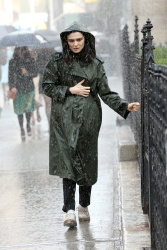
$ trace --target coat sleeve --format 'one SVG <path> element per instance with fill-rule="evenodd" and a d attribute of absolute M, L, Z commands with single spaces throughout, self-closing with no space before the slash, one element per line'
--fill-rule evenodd
<path fill-rule="evenodd" d="M 127 110 L 128 104 L 128 102 L 120 97 L 118 94 L 118 93 L 111 91 L 108 84 L 108 80 L 103 66 L 102 63 L 99 63 L 98 68 L 98 74 L 97 91 L 104 103 L 106 104 L 112 109 L 125 119 L 126 119 L 129 113 L 131 113 Z"/>
<path fill-rule="evenodd" d="M 60 83 L 60 74 L 58 70 L 57 63 L 58 62 L 53 59 L 51 59 L 47 65 L 45 69 L 43 77 L 42 86 L 44 94 L 52 98 L 56 101 L 60 102 L 64 102 L 65 99 L 67 95 L 66 96 L 66 91 L 67 93 L 69 87 L 67 86 L 62 86 Z"/>

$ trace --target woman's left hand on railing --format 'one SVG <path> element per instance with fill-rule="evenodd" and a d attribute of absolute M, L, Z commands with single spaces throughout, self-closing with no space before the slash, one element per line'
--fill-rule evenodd
<path fill-rule="evenodd" d="M 128 111 L 132 112 L 136 112 L 140 110 L 140 103 L 136 102 L 128 104 Z"/>

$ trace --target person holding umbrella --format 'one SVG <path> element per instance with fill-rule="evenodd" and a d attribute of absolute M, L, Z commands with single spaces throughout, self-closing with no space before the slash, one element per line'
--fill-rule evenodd
<path fill-rule="evenodd" d="M 26 127 L 28 136 L 31 136 L 31 128 L 30 124 L 31 114 L 35 109 L 35 97 L 34 88 L 33 77 L 37 76 L 37 67 L 34 59 L 30 56 L 30 51 L 29 53 L 28 47 L 24 46 L 25 47 L 16 47 L 14 51 L 13 57 L 9 62 L 9 88 L 12 92 L 16 94 L 16 96 L 13 102 L 14 108 L 14 112 L 17 114 L 21 132 L 21 135 L 22 141 L 25 141 L 25 132 L 23 124 L 23 115 L 25 112 L 25 118 L 26 116 L 27 123 Z"/>
<path fill-rule="evenodd" d="M 79 184 L 79 201 L 78 212 L 79 220 L 90 220 L 88 208 L 90 204 L 91 190 L 93 185 L 97 182 L 98 174 L 98 138 L 101 125 L 102 117 L 101 105 L 99 97 L 112 109 L 121 116 L 126 119 L 130 112 L 138 111 L 140 107 L 139 102 L 129 103 L 121 98 L 117 93 L 110 90 L 107 79 L 102 60 L 96 55 L 95 44 L 95 37 L 81 24 L 75 22 L 66 29 L 60 34 L 63 48 L 63 52 L 54 54 L 46 67 L 43 79 L 43 92 L 52 99 L 52 105 L 50 123 L 49 171 L 50 175 L 57 175 L 63 179 L 63 185 L 64 201 L 63 210 L 66 214 L 64 220 L 64 226 L 72 227 L 77 225 L 75 213 L 75 196 L 76 184 Z"/>

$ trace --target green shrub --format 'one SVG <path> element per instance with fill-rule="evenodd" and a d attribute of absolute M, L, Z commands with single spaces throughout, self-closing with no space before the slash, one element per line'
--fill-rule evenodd
<path fill-rule="evenodd" d="M 167 65 L 167 58 L 162 58 L 160 59 L 156 59 L 155 61 L 158 66 L 159 64 L 162 65 Z"/>
<path fill-rule="evenodd" d="M 167 65 L 167 47 L 156 47 L 153 53 L 154 53 L 155 58 L 155 62 L 156 64 Z"/>
<path fill-rule="evenodd" d="M 155 59 L 155 63 L 158 65 L 167 65 L 167 47 L 156 47 L 153 52 Z M 140 54 L 142 54 L 142 50 L 140 48 L 139 53 Z"/>

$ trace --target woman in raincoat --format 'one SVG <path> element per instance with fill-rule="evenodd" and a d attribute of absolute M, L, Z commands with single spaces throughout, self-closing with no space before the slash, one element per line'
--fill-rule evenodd
<path fill-rule="evenodd" d="M 25 113 L 26 120 L 27 122 L 26 127 L 28 136 L 31 136 L 31 128 L 30 124 L 31 114 L 35 109 L 35 100 L 34 95 L 35 97 L 34 88 L 33 77 L 37 76 L 37 69 L 35 61 L 31 56 L 27 46 L 23 47 L 16 47 L 14 51 L 13 57 L 9 62 L 9 87 L 12 92 L 16 94 L 15 100 L 13 102 L 14 108 L 14 112 L 17 114 L 21 132 L 21 135 L 22 141 L 25 141 L 25 133 L 23 121 L 23 114 Z"/>
<path fill-rule="evenodd" d="M 50 175 L 57 175 L 63 178 L 64 203 L 63 210 L 66 214 L 64 221 L 64 226 L 77 226 L 75 212 L 75 196 L 76 182 L 79 186 L 79 203 L 78 212 L 79 220 L 89 220 L 90 218 L 88 207 L 90 204 L 91 189 L 92 185 L 96 183 L 98 172 L 98 155 L 97 151 L 99 131 L 101 126 L 102 114 L 99 96 L 113 110 L 126 119 L 130 111 L 135 111 L 139 110 L 140 103 L 134 103 L 128 104 L 126 100 L 121 99 L 117 93 L 110 90 L 103 65 L 103 61 L 96 55 L 95 46 L 95 37 L 84 28 L 81 24 L 74 22 L 71 26 L 63 31 L 60 35 L 62 43 L 63 52 L 54 54 L 46 67 L 43 79 L 43 92 L 52 99 L 52 103 L 50 123 L 49 168 Z"/>

